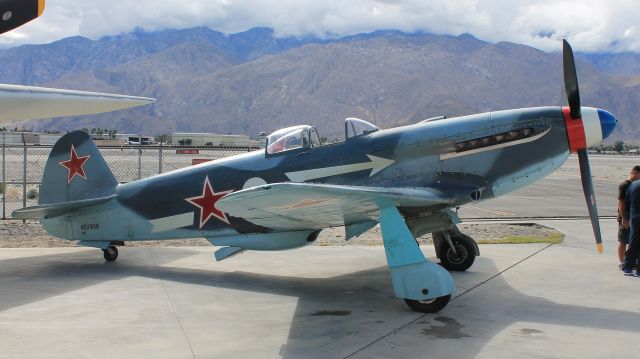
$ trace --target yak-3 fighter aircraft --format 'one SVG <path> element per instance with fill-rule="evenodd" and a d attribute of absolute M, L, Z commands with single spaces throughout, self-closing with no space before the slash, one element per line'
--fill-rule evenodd
<path fill-rule="evenodd" d="M 603 110 L 581 106 L 572 49 L 564 41 L 564 77 L 569 106 L 513 109 L 447 119 L 435 118 L 411 125 L 383 130 L 366 121 L 350 118 L 345 121 L 345 138 L 342 143 L 322 144 L 315 127 L 302 125 L 279 130 L 268 136 L 266 149 L 197 165 L 119 185 L 88 133 L 76 131 L 63 136 L 54 146 L 45 167 L 38 206 L 16 210 L 14 218 L 39 218 L 49 234 L 103 250 L 106 261 L 115 261 L 118 255 L 117 246 L 127 241 L 204 237 L 218 247 L 214 258 L 222 260 L 246 250 L 281 250 L 299 247 L 313 242 L 323 228 L 345 226 L 347 240 L 362 234 L 377 224 L 381 226 L 382 238 L 396 296 L 405 300 L 412 309 L 423 312 L 436 312 L 445 307 L 456 287 L 448 270 L 467 270 L 480 252 L 474 240 L 459 232 L 456 226 L 460 221 L 452 209 L 470 202 L 493 198 L 527 185 L 549 174 L 562 165 L 571 153 L 578 152 L 583 186 L 598 248 L 602 250 L 598 219 L 586 148 L 606 138 L 616 126 L 615 116 Z M 426 259 L 414 238 L 431 232 L 441 267 Z"/>

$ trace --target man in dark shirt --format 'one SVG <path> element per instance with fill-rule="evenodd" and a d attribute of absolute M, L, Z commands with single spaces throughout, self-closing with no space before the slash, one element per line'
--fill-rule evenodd
<path fill-rule="evenodd" d="M 635 181 L 629 185 L 625 199 L 625 211 L 623 214 L 623 220 L 628 219 L 629 233 L 629 244 L 625 254 L 622 269 L 625 275 L 633 275 L 632 268 L 636 263 L 640 254 L 640 181 Z M 635 275 L 640 277 L 640 268 L 636 268 Z"/>
<path fill-rule="evenodd" d="M 619 268 L 621 269 L 624 256 L 629 240 L 629 229 L 628 218 L 625 214 L 625 197 L 627 193 L 627 190 L 630 184 L 640 178 L 640 165 L 638 165 L 633 167 L 627 180 L 623 181 L 619 186 L 618 199 L 618 243 Z"/>

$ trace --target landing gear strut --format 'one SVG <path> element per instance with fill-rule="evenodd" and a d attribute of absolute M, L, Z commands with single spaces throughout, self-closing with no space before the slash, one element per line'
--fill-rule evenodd
<path fill-rule="evenodd" d="M 103 250 L 104 259 L 108 262 L 112 262 L 116 260 L 118 256 L 118 250 L 116 246 L 110 245 L 110 246 Z"/>
<path fill-rule="evenodd" d="M 390 269 L 392 282 L 395 296 L 403 299 L 410 308 L 416 311 L 428 313 L 434 313 L 444 308 L 450 300 L 451 295 L 455 290 L 455 284 L 450 274 L 443 268 L 425 258 L 407 224 L 396 207 L 390 206 L 380 208 L 380 223 L 387 261 Z"/>

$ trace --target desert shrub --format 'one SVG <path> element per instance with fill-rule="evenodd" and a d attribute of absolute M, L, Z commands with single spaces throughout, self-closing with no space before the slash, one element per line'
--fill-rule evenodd
<path fill-rule="evenodd" d="M 33 189 L 28 190 L 27 194 L 27 198 L 30 199 L 34 199 L 38 197 L 38 193 L 39 194 L 37 189 L 31 188 Z"/>

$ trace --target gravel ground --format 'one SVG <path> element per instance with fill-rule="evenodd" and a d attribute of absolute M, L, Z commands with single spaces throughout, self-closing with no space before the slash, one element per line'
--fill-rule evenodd
<path fill-rule="evenodd" d="M 76 247 L 75 242 L 55 238 L 47 234 L 38 222 L 28 222 L 24 224 L 20 221 L 0 221 L 0 248 L 24 248 L 47 247 Z M 472 237 L 476 240 L 505 238 L 511 236 L 522 236 L 540 238 L 549 236 L 559 233 L 554 229 L 531 223 L 527 224 L 461 224 L 459 227 L 462 232 Z M 382 245 L 382 240 L 379 225 L 366 233 L 349 241 L 344 241 L 344 229 L 340 227 L 323 230 L 318 239 L 313 245 L 326 246 L 361 245 Z M 210 246 L 209 242 L 202 238 L 189 239 L 139 242 L 126 242 L 126 246 L 139 247 L 146 247 L 159 246 L 168 247 L 191 246 Z M 420 237 L 419 242 L 423 244 L 430 242 L 431 235 Z"/>

